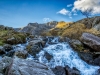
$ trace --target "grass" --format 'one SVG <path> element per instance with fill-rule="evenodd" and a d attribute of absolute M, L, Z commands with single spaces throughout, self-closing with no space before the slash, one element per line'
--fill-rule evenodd
<path fill-rule="evenodd" d="M 26 41 L 26 37 L 27 35 L 22 33 L 16 32 L 12 30 L 0 30 L 0 45 L 5 45 L 3 44 L 8 43 L 7 40 L 8 39 L 12 38 L 13 37 L 16 39 L 12 42 L 16 44 L 25 42 Z"/>

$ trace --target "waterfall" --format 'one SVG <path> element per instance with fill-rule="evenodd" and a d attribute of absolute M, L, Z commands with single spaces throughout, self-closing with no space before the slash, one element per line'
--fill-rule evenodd
<path fill-rule="evenodd" d="M 46 64 L 52 68 L 54 68 L 56 66 L 61 66 L 65 67 L 67 65 L 71 68 L 75 67 L 76 68 L 80 71 L 81 75 L 96 75 L 96 71 L 100 68 L 99 66 L 93 66 L 88 64 L 82 60 L 80 58 L 76 52 L 74 52 L 74 51 L 67 42 L 63 42 L 61 43 L 57 40 L 60 38 L 57 37 L 55 38 L 50 41 L 50 38 L 47 43 L 49 44 L 45 44 L 48 45 L 42 50 L 41 51 L 38 55 L 37 53 L 38 59 L 39 61 Z M 46 53 L 44 52 L 46 52 L 53 56 L 51 60 L 49 61 L 47 60 L 44 54 Z M 51 42 L 52 44 L 48 43 Z"/>

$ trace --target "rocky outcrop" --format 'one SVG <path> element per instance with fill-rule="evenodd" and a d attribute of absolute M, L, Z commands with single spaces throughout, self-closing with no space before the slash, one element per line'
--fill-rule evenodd
<path fill-rule="evenodd" d="M 7 75 L 55 75 L 51 70 L 50 68 L 45 65 L 38 62 L 32 60 L 28 60 L 24 59 L 14 58 L 11 64 L 11 66 L 10 64 L 5 73 Z"/>
<path fill-rule="evenodd" d="M 20 32 L 31 33 L 29 34 L 37 35 L 41 35 L 42 33 L 47 31 L 52 28 L 56 26 L 57 22 L 55 21 L 51 22 L 49 22 L 45 24 L 46 23 L 42 24 L 34 23 L 30 23 L 25 27 L 20 30 Z"/>
<path fill-rule="evenodd" d="M 100 16 L 95 16 L 97 17 L 93 17 L 88 19 L 87 18 L 77 21 L 77 22 L 85 24 L 87 28 L 91 28 L 92 27 L 90 26 L 95 27 L 98 29 L 98 28 L 95 26 L 99 24 L 100 26 L 99 22 L 100 24 Z M 99 26 L 98 25 L 98 27 L 99 27 Z"/>
<path fill-rule="evenodd" d="M 100 38 L 92 34 L 88 33 L 83 33 L 81 37 L 81 41 L 86 45 L 93 49 L 95 51 L 96 51 L 100 52 Z"/>

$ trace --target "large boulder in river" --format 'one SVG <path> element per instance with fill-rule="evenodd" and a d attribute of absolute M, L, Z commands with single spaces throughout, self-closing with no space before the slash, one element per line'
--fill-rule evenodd
<path fill-rule="evenodd" d="M 95 51 L 96 51 L 100 52 L 100 37 L 98 37 L 92 34 L 88 33 L 83 33 L 81 37 L 82 38 L 80 38 L 83 43 L 91 48 Z"/>
<path fill-rule="evenodd" d="M 9 66 L 6 70 L 5 75 L 55 75 L 50 68 L 43 64 L 35 61 L 33 60 L 28 60 L 24 59 L 14 58 L 13 60 L 13 64 L 12 62 L 10 66 L 9 64 Z"/>

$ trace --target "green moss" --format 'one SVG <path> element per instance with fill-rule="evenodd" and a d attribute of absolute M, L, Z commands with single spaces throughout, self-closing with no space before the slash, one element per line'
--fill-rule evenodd
<path fill-rule="evenodd" d="M 21 43 L 25 43 L 26 41 L 26 39 L 27 35 L 23 33 L 16 32 L 12 30 L 0 30 L 0 45 L 4 45 L 2 44 L 6 43 L 10 44 L 7 42 L 7 39 L 9 39 L 13 37 L 15 38 L 14 42 L 12 43 L 16 44 Z"/>
<path fill-rule="evenodd" d="M 81 45 L 75 45 L 77 46 L 76 49 L 80 51 L 84 50 L 84 47 Z"/>
<path fill-rule="evenodd" d="M 4 43 L 1 39 L 0 42 L 0 46 L 4 45 Z"/>

